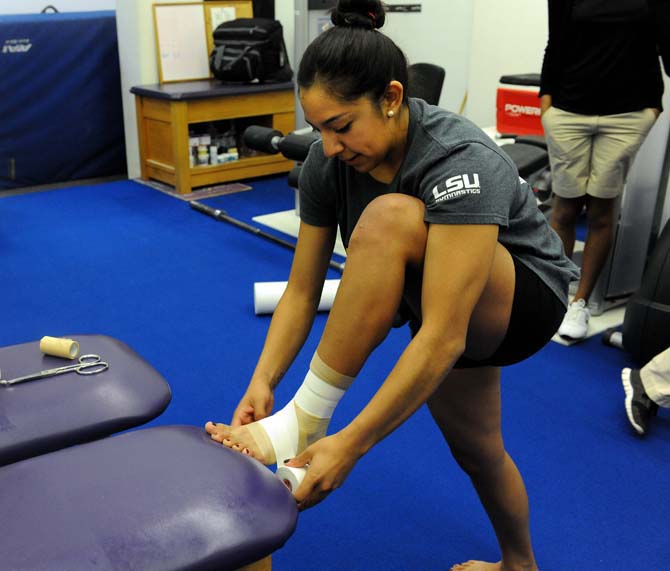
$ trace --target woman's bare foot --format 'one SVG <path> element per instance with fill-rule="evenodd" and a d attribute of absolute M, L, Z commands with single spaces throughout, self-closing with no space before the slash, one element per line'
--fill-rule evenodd
<path fill-rule="evenodd" d="M 316 417 L 303 410 L 292 400 L 282 409 L 269 417 L 242 426 L 234 427 L 219 423 L 208 422 L 205 427 L 212 439 L 231 449 L 244 453 L 258 460 L 264 464 L 269 465 L 293 458 L 311 444 L 325 435 L 330 419 Z"/>
<path fill-rule="evenodd" d="M 271 442 L 262 426 L 256 422 L 244 426 L 234 427 L 221 423 L 215 423 L 210 421 L 206 423 L 205 428 L 210 435 L 212 439 L 231 449 L 252 457 L 266 465 L 276 464 L 276 459 L 274 449 Z"/>
<path fill-rule="evenodd" d="M 451 567 L 450 571 L 504 571 L 502 566 L 502 562 L 494 563 L 490 563 L 479 561 L 472 560 L 464 563 L 458 564 Z"/>
<path fill-rule="evenodd" d="M 467 562 L 455 565 L 449 571 L 507 571 L 507 567 L 503 567 L 503 562 L 491 563 L 480 561 L 472 560 Z M 536 567 L 533 565 L 530 571 L 537 571 Z"/>

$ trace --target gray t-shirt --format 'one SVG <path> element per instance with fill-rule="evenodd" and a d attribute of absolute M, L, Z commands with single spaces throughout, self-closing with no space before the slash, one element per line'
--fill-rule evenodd
<path fill-rule="evenodd" d="M 365 207 L 376 197 L 388 193 L 398 192 L 419 198 L 425 205 L 425 222 L 432 224 L 494 224 L 499 226 L 499 241 L 514 256 L 539 276 L 566 305 L 568 284 L 579 276 L 578 268 L 565 256 L 561 240 L 550 227 L 537 205 L 532 189 L 519 175 L 514 163 L 485 133 L 464 117 L 427 104 L 423 100 L 409 98 L 410 116 L 406 156 L 391 184 L 380 183 L 366 173 L 360 173 L 336 158 L 325 159 L 320 141 L 313 144 L 300 173 L 300 217 L 307 224 L 318 226 L 339 226 L 343 242 L 346 248 L 352 232 Z"/>

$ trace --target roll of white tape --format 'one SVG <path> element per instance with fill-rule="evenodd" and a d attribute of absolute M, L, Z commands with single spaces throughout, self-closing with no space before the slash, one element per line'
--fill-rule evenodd
<path fill-rule="evenodd" d="M 277 305 L 287 286 L 287 282 L 256 282 L 254 285 L 254 309 L 256 315 L 269 314 L 273 313 Z M 328 311 L 332 306 L 340 281 L 339 279 L 325 280 L 318 309 L 320 311 Z"/>
<path fill-rule="evenodd" d="M 79 346 L 78 342 L 70 339 L 45 336 L 40 340 L 40 349 L 44 354 L 61 357 L 69 359 L 75 359 L 79 353 Z"/>
<path fill-rule="evenodd" d="M 276 475 L 292 493 L 295 491 L 303 480 L 307 471 L 307 468 L 296 468 L 284 466 L 280 466 L 277 470 Z"/>

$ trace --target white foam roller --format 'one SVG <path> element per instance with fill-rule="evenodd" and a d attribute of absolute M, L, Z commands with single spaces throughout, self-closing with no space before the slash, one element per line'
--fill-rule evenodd
<path fill-rule="evenodd" d="M 277 305 L 287 286 L 287 282 L 258 282 L 254 283 L 254 309 L 256 315 L 269 314 L 273 313 Z M 325 280 L 325 281 L 318 309 L 320 311 L 328 311 L 332 306 L 340 281 L 339 279 Z"/>

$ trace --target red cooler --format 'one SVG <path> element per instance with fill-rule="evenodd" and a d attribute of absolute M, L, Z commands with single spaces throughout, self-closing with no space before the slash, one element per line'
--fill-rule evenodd
<path fill-rule="evenodd" d="M 521 74 L 517 75 L 505 75 L 500 78 L 501 85 L 497 91 L 497 103 L 496 128 L 499 133 L 522 135 L 543 135 L 544 133 L 540 119 L 540 100 L 538 96 L 540 80 L 540 74 Z"/>

